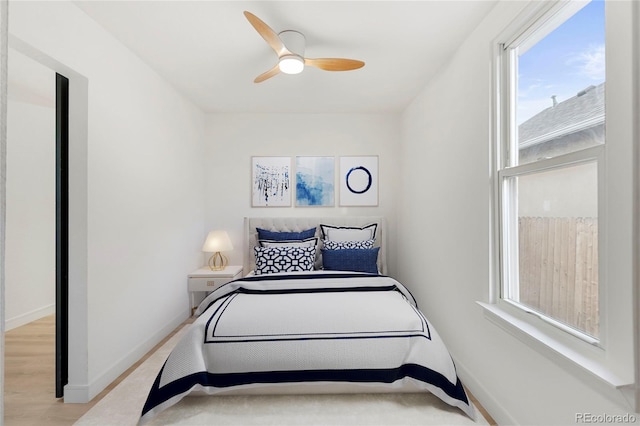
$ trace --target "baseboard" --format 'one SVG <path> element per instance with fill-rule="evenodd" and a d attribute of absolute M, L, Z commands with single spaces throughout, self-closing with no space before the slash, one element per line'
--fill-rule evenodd
<path fill-rule="evenodd" d="M 88 385 L 80 384 L 67 384 L 64 388 L 64 403 L 86 403 L 90 401 L 94 398 L 121 375 L 124 372 L 133 365 L 151 350 L 155 346 L 179 326 L 188 318 L 189 312 L 182 312 L 146 340 L 134 348 L 126 355 L 93 380 Z"/>
<path fill-rule="evenodd" d="M 55 304 L 51 304 L 31 311 L 6 320 L 5 321 L 5 327 L 6 331 L 8 331 L 29 323 L 47 316 L 55 314 Z"/>
<path fill-rule="evenodd" d="M 90 401 L 89 394 L 89 385 L 78 385 L 68 384 L 64 386 L 63 393 L 63 399 L 64 403 L 86 403 Z"/>
<path fill-rule="evenodd" d="M 474 375 L 460 363 L 456 359 L 456 368 L 459 378 L 495 421 L 499 425 L 514 425 L 519 423 L 509 414 L 507 409 L 497 400 L 492 395 Z"/>

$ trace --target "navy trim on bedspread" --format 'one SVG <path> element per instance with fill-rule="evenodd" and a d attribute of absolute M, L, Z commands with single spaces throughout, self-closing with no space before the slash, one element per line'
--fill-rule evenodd
<path fill-rule="evenodd" d="M 142 415 L 173 397 L 188 391 L 198 384 L 204 387 L 226 388 L 236 386 L 252 384 L 298 383 L 305 382 L 342 382 L 365 383 L 392 383 L 406 377 L 412 378 L 435 386 L 441 389 L 450 397 L 470 405 L 460 379 L 454 385 L 443 375 L 426 367 L 414 364 L 406 364 L 397 368 L 383 369 L 325 370 L 281 371 L 217 374 L 202 372 L 186 376 L 160 387 L 160 382 L 164 366 L 155 381 L 143 408 Z"/>
<path fill-rule="evenodd" d="M 357 278 L 372 278 L 387 277 L 386 275 L 363 273 L 332 273 L 330 274 L 301 274 L 279 275 L 270 274 L 249 276 L 237 279 L 224 284 L 218 288 L 221 288 L 243 282 L 278 281 L 305 279 L 313 280 L 318 279 Z M 374 286 L 360 286 L 337 288 L 318 288 L 276 289 L 248 289 L 241 287 L 233 291 L 234 293 L 255 294 L 273 294 L 306 293 L 338 292 L 361 291 L 389 291 L 398 290 L 396 285 L 382 287 Z M 416 307 L 418 306 L 415 298 L 408 289 L 404 288 Z M 206 311 L 210 307 L 219 299 L 211 301 L 202 312 Z"/>
<path fill-rule="evenodd" d="M 345 287 L 335 288 L 307 288 L 285 289 L 248 289 L 240 287 L 234 293 L 253 294 L 285 294 L 308 293 L 335 293 L 344 292 L 363 291 L 367 292 L 384 291 L 392 291 L 398 288 L 394 285 L 382 287 L 368 286 Z"/>

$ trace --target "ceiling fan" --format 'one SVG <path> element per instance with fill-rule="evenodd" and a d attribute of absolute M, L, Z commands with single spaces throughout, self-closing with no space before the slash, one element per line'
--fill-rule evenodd
<path fill-rule="evenodd" d="M 286 30 L 276 34 L 270 27 L 257 17 L 248 11 L 244 11 L 244 14 L 247 19 L 256 30 L 274 50 L 278 56 L 278 62 L 274 67 L 257 77 L 254 82 L 259 83 L 268 79 L 276 75 L 281 72 L 288 74 L 296 74 L 302 72 L 305 66 L 310 66 L 329 71 L 345 71 L 358 69 L 364 66 L 364 62 L 352 59 L 336 58 L 322 58 L 314 59 L 304 57 L 305 39 L 304 35 L 298 31 L 290 30 Z"/>

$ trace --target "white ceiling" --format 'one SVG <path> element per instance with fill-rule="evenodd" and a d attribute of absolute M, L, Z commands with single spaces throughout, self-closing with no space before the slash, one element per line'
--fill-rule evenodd
<path fill-rule="evenodd" d="M 496 1 L 175 1 L 75 1 L 77 5 L 203 110 L 207 112 L 378 112 L 399 111 L 405 108 L 444 62 L 494 5 Z M 244 17 L 243 10 L 251 11 L 276 32 L 293 28 L 306 36 L 306 57 L 342 57 L 362 60 L 367 64 L 362 69 L 344 72 L 329 72 L 309 67 L 300 75 L 278 75 L 262 83 L 252 83 L 255 77 L 275 65 L 277 56 Z"/>

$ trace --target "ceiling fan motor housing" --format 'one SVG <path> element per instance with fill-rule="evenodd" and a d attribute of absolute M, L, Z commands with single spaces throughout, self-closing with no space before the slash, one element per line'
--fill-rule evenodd
<path fill-rule="evenodd" d="M 304 55 L 305 39 L 304 35 L 296 31 L 291 30 L 287 30 L 277 34 L 285 46 L 292 54 L 286 54 L 279 57 L 279 68 L 281 72 L 288 74 L 299 74 L 304 68 Z"/>
<path fill-rule="evenodd" d="M 281 40 L 287 49 L 292 53 L 304 58 L 304 52 L 305 48 L 306 40 L 303 34 L 297 31 L 291 30 L 286 30 L 279 33 L 278 35 Z"/>

